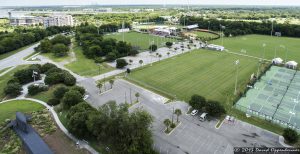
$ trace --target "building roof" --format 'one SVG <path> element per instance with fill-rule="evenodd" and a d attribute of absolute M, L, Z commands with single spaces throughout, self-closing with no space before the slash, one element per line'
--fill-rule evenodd
<path fill-rule="evenodd" d="M 297 66 L 299 64 L 297 62 L 293 61 L 289 61 L 285 64 L 288 65 L 293 66 Z"/>
<path fill-rule="evenodd" d="M 272 61 L 279 63 L 282 63 L 284 61 L 282 59 L 278 57 L 279 58 L 274 58 Z"/>

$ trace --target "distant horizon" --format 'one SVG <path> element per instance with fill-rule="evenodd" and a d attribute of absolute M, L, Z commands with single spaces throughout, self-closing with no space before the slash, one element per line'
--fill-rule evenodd
<path fill-rule="evenodd" d="M 118 0 L 65 0 L 42 0 L 44 1 L 38 0 L 3 0 L 0 5 L 0 7 L 36 7 L 59 6 L 147 6 L 156 5 L 154 6 L 161 5 L 172 5 L 177 6 L 175 5 L 204 6 L 285 6 L 290 7 L 295 6 L 300 6 L 300 1 L 290 0 L 254 0 L 250 1 L 246 0 L 230 0 L 232 1 L 224 0 L 212 0 L 208 1 L 198 0 L 174 0 L 170 1 L 162 0 L 153 0 L 149 1 L 141 0 L 128 0 L 124 1 Z"/>

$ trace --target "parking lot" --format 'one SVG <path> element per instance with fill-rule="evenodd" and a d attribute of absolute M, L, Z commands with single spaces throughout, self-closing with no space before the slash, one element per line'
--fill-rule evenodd
<path fill-rule="evenodd" d="M 233 124 L 229 124 L 224 122 L 220 128 L 216 130 L 215 125 L 219 122 L 216 120 L 212 120 L 203 122 L 199 121 L 200 112 L 196 116 L 186 115 L 189 106 L 185 103 L 180 101 L 164 104 L 167 100 L 166 98 L 121 79 L 115 81 L 113 88 L 100 95 L 96 87 L 88 100 L 96 107 L 101 105 L 112 99 L 116 100 L 117 103 L 124 103 L 125 101 L 129 102 L 136 99 L 134 95 L 137 92 L 141 93 L 139 98 L 140 102 L 134 105 L 129 109 L 132 110 L 139 108 L 146 110 L 155 118 L 151 128 L 153 135 L 154 142 L 153 146 L 161 154 L 208 154 L 212 153 L 216 154 L 220 153 L 225 154 L 233 154 L 233 147 L 244 146 L 258 146 L 279 147 L 278 138 L 279 136 L 243 122 L 237 121 Z M 181 124 L 175 128 L 171 134 L 167 135 L 164 131 L 166 128 L 163 123 L 164 119 L 168 118 L 171 119 L 173 107 L 175 109 L 179 108 L 182 110 L 182 114 L 179 119 Z M 176 120 L 176 116 L 174 114 L 174 120 Z M 130 94 L 132 95 L 130 99 Z"/>

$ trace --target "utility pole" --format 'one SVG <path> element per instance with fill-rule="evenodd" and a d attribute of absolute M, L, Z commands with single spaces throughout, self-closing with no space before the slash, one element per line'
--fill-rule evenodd
<path fill-rule="evenodd" d="M 237 88 L 238 76 L 239 62 L 239 60 L 237 60 L 235 61 L 236 69 L 236 77 L 235 86 L 234 95 L 238 94 L 237 93 Z"/>
<path fill-rule="evenodd" d="M 265 53 L 266 49 L 265 51 L 266 44 L 264 42 L 263 45 L 263 49 L 264 47 L 263 56 L 263 61 L 265 58 Z"/>

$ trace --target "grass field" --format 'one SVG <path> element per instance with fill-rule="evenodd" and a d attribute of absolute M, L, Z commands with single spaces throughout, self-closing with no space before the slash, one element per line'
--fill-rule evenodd
<path fill-rule="evenodd" d="M 244 36 L 235 37 L 229 38 L 224 38 L 224 44 L 225 48 L 232 52 L 242 53 L 253 56 L 262 57 L 263 57 L 264 54 L 264 50 L 263 46 L 264 42 L 266 44 L 265 49 L 265 58 L 269 59 L 273 59 L 275 56 L 275 48 L 277 48 L 277 52 L 276 57 L 281 57 L 284 61 L 286 56 L 286 50 L 283 48 L 286 47 L 287 49 L 287 60 L 294 60 L 299 63 L 300 61 L 300 55 L 299 44 L 300 40 L 299 38 L 279 37 L 274 37 L 262 35 L 246 35 Z M 213 43 L 218 44 L 221 44 L 221 39 L 217 40 L 211 42 Z"/>
<path fill-rule="evenodd" d="M 217 38 L 218 36 L 218 35 L 206 32 L 197 31 L 193 31 L 193 33 L 197 35 L 199 37 L 213 38 Z"/>
<path fill-rule="evenodd" d="M 18 66 L 4 75 L 0 77 L 0 100 L 1 100 L 5 97 L 4 92 L 4 88 L 6 87 L 6 83 L 11 79 L 12 79 L 14 73 L 19 70 L 23 69 L 28 66 L 25 65 L 21 66 L 23 65 L 19 66 Z"/>
<path fill-rule="evenodd" d="M 135 32 L 127 32 L 129 33 L 124 33 L 124 40 L 134 46 L 138 46 L 142 49 L 148 49 L 149 47 L 149 43 L 150 45 L 153 40 L 153 43 L 159 46 L 159 47 L 164 46 L 165 46 L 165 42 L 169 41 L 173 42 L 177 42 L 177 40 L 175 39 L 165 38 L 157 36 L 146 34 Z M 122 33 L 113 33 L 115 34 L 105 35 L 105 38 L 113 38 L 119 41 L 121 41 L 123 40 L 123 36 Z"/>
<path fill-rule="evenodd" d="M 236 68 L 234 62 L 238 59 L 240 60 L 239 79 L 239 83 L 246 82 L 250 75 L 256 71 L 257 67 L 257 60 L 250 58 L 243 57 L 230 54 L 204 50 L 196 50 L 192 52 L 185 54 L 174 59 L 173 58 L 162 61 L 151 66 L 135 71 L 130 75 L 129 79 L 133 80 L 140 83 L 153 88 L 164 93 L 185 101 L 189 100 L 191 95 L 195 94 L 199 94 L 206 97 L 207 99 L 216 100 L 225 103 L 227 97 L 233 94 L 235 80 Z"/>
<path fill-rule="evenodd" d="M 11 101 L 0 104 L 0 121 L 2 122 L 6 119 L 13 119 L 15 118 L 15 114 L 17 111 L 26 113 L 34 111 L 43 110 L 41 109 L 45 108 L 44 106 L 35 102 L 26 100 L 13 100 L 15 101 Z"/>
<path fill-rule="evenodd" d="M 82 51 L 81 47 L 75 46 L 73 50 L 75 52 L 76 56 L 76 61 L 70 63 L 64 66 L 67 68 L 71 70 L 75 73 L 84 76 L 92 76 L 99 75 L 99 67 L 94 61 L 94 60 L 86 58 L 83 54 Z M 103 62 L 100 66 L 100 73 L 102 74 L 115 69 L 104 63 Z"/>

